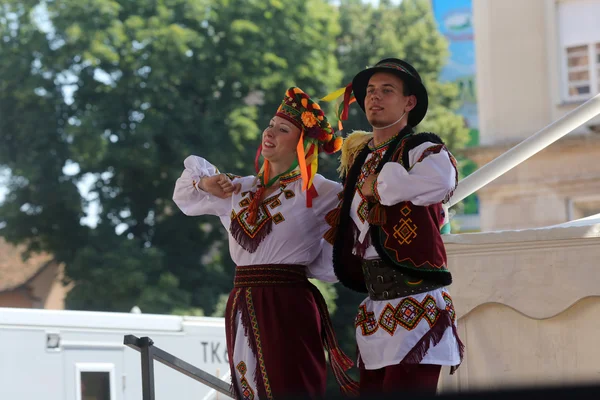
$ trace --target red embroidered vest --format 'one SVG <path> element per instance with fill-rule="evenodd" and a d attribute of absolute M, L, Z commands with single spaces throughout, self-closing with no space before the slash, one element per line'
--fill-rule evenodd
<path fill-rule="evenodd" d="M 441 203 L 425 206 L 417 206 L 408 201 L 389 206 L 384 206 L 378 203 L 370 203 L 370 214 L 377 213 L 384 218 L 378 226 L 371 222 L 370 231 L 370 239 L 378 254 L 389 265 L 412 277 L 443 285 L 451 285 L 452 277 L 446 266 L 446 252 L 440 232 L 444 219 L 444 211 Z M 333 260 L 335 273 L 342 284 L 355 291 L 367 292 L 362 271 L 362 259 L 352 253 L 356 243 L 355 231 L 350 224 L 353 224 L 350 216 L 351 206 L 360 169 L 369 152 L 366 145 L 358 153 L 344 183 L 343 196 L 338 207 L 329 214 L 327 220 L 332 227 L 324 237 L 333 245 Z M 394 148 L 387 151 L 394 151 L 389 162 L 400 162 L 403 166 L 408 158 L 408 152 L 413 146 L 407 146 L 408 139 L 430 134 L 413 135 L 409 127 L 400 140 Z M 439 141 L 443 149 L 443 142 L 433 134 L 434 139 L 429 135 L 426 141 Z"/>

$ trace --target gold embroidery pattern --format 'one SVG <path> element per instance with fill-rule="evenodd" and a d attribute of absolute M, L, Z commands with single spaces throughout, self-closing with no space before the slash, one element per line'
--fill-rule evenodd
<path fill-rule="evenodd" d="M 398 223 L 394 226 L 394 230 L 393 237 L 397 240 L 400 245 L 410 244 L 417 236 L 417 226 L 413 222 L 411 218 L 407 218 L 411 211 L 410 206 L 409 208 L 406 204 L 400 211 L 405 218 L 401 218 Z"/>
<path fill-rule="evenodd" d="M 242 360 L 236 367 L 241 376 L 240 380 L 240 384 L 242 389 L 242 395 L 244 400 L 253 400 L 255 397 L 254 393 L 250 385 L 245 376 L 247 372 L 247 366 Z"/>

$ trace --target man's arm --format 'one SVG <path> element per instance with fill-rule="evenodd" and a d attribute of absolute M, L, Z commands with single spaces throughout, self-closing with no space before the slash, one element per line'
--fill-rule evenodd
<path fill-rule="evenodd" d="M 445 201 L 450 197 L 456 186 L 457 174 L 454 159 L 443 144 L 426 142 L 409 151 L 409 163 L 410 167 L 408 171 L 399 162 L 390 162 L 386 163 L 379 174 L 369 176 L 363 185 L 361 191 L 367 197 L 374 197 L 380 204 L 388 206 L 405 201 L 409 201 L 416 205 L 424 206 Z"/>

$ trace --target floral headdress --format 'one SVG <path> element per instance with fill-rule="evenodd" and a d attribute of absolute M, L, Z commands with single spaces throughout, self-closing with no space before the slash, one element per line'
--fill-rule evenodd
<path fill-rule="evenodd" d="M 307 192 L 307 207 L 312 207 L 312 199 L 318 195 L 313 185 L 313 181 L 318 168 L 318 155 L 320 151 L 324 151 L 328 154 L 333 154 L 341 149 L 343 139 L 339 134 L 335 134 L 320 106 L 303 91 L 296 87 L 292 87 L 287 90 L 284 98 L 275 115 L 289 121 L 301 130 L 301 135 L 297 147 L 298 163 L 303 182 L 302 189 Z M 263 175 L 263 181 L 268 182 L 268 161 L 265 160 L 260 171 Z"/>

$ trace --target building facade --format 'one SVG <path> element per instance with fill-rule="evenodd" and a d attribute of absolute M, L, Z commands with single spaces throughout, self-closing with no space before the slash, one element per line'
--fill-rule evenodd
<path fill-rule="evenodd" d="M 473 0 L 473 22 L 475 34 L 476 75 L 479 125 L 479 146 L 465 150 L 467 155 L 481 167 L 520 142 L 557 120 L 600 92 L 600 25 L 594 19 L 600 15 L 600 0 L 505 0 L 501 1 Z M 600 118 L 596 118 L 478 191 L 481 231 L 528 228 L 552 225 L 600 213 Z"/>

